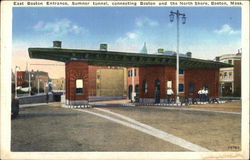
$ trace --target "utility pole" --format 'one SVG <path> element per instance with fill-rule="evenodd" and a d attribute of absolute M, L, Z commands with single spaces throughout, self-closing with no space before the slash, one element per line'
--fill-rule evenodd
<path fill-rule="evenodd" d="M 177 49 L 176 58 L 177 56 L 176 61 L 176 103 L 179 104 L 180 104 L 179 95 L 179 20 L 181 15 L 182 17 L 182 24 L 185 24 L 186 23 L 186 19 L 185 14 L 179 12 L 179 10 L 176 11 L 178 12 L 175 12 L 171 11 L 169 16 L 170 18 L 170 22 L 173 22 L 174 18 L 175 15 L 177 19 Z"/>

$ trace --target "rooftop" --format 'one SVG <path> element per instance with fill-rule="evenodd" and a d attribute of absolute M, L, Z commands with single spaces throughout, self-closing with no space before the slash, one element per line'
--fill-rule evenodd
<path fill-rule="evenodd" d="M 82 60 L 87 62 L 91 65 L 121 66 L 128 67 L 135 67 L 153 65 L 176 65 L 176 56 L 164 55 L 146 54 L 138 53 L 118 52 L 114 51 L 92 50 L 75 49 L 55 48 L 28 48 L 30 58 L 52 60 L 62 62 L 67 62 L 71 60 Z M 217 61 L 199 59 L 186 57 L 179 56 L 180 64 L 180 68 L 216 68 L 231 67 L 232 65 L 220 62 L 215 62 Z"/>

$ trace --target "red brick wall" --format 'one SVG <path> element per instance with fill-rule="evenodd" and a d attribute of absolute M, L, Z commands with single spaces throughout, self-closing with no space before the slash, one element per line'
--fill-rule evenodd
<path fill-rule="evenodd" d="M 18 71 L 17 74 L 17 86 L 21 86 L 25 81 L 25 71 Z"/>
<path fill-rule="evenodd" d="M 66 70 L 65 68 L 66 76 L 66 99 L 69 100 L 84 100 L 88 99 L 88 63 L 83 61 L 70 61 L 66 63 Z M 84 89 L 83 94 L 76 94 L 76 79 L 79 79 L 77 78 L 83 79 L 83 85 Z"/>
<path fill-rule="evenodd" d="M 145 66 L 143 67 L 139 67 L 140 73 L 139 79 L 140 89 L 140 98 L 153 98 L 154 96 L 155 82 L 157 79 L 160 80 L 160 97 L 162 98 L 166 98 L 166 85 L 167 81 L 172 81 L 172 88 L 175 93 L 176 85 L 175 79 L 176 73 L 175 67 L 171 66 Z M 146 95 L 144 92 L 143 81 L 146 80 L 147 80 L 148 86 L 148 92 Z"/>
<path fill-rule="evenodd" d="M 234 91 L 238 97 L 239 96 L 241 95 L 241 60 L 234 60 Z"/>
<path fill-rule="evenodd" d="M 136 76 L 134 78 L 134 83 L 135 81 L 134 85 L 140 84 L 139 83 L 139 68 L 138 67 L 134 68 L 136 69 Z M 128 77 L 127 82 L 127 87 L 130 85 L 132 85 L 132 77 L 130 77 L 132 76 Z M 128 73 L 131 69 L 132 71 L 132 68 L 128 68 L 127 71 Z"/>
<path fill-rule="evenodd" d="M 203 87 L 206 83 L 208 86 L 209 96 L 212 97 L 218 97 L 219 95 L 219 69 L 211 69 L 200 68 L 196 69 L 185 69 L 185 85 L 184 87 L 185 91 L 185 96 L 196 97 L 198 97 L 198 90 Z M 189 83 L 194 83 L 194 94 L 192 95 L 189 94 Z"/>
<path fill-rule="evenodd" d="M 153 98 L 154 96 L 155 82 L 158 78 L 160 81 L 160 97 L 162 98 L 166 98 L 166 85 L 167 81 L 172 81 L 172 89 L 175 95 L 176 93 L 176 70 L 174 66 L 145 66 L 139 68 L 140 72 L 139 80 L 140 86 L 140 98 Z M 206 84 L 208 85 L 209 89 L 209 96 L 216 97 L 218 97 L 219 93 L 219 69 L 210 69 L 200 68 L 198 69 L 185 69 L 184 73 L 184 77 L 180 77 L 180 82 L 181 84 L 183 80 L 184 82 L 184 94 L 179 93 L 182 95 L 192 97 L 198 97 L 198 90 L 204 86 Z M 146 95 L 144 92 L 143 84 L 143 80 L 147 80 L 148 84 L 148 92 Z M 194 83 L 194 93 L 193 95 L 189 95 L 189 83 Z"/>

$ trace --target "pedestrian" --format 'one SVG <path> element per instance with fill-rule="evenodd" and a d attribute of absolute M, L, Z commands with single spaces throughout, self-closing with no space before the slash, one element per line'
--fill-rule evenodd
<path fill-rule="evenodd" d="M 201 88 L 198 92 L 198 96 L 200 103 L 202 100 L 202 90 Z"/>
<path fill-rule="evenodd" d="M 172 89 L 170 88 L 168 88 L 167 91 L 167 96 L 168 104 L 170 104 L 173 93 L 174 94 Z"/>
<path fill-rule="evenodd" d="M 158 88 L 156 86 L 154 92 L 155 99 L 155 103 L 159 103 L 160 101 L 160 94 L 159 96 L 160 93 Z"/>
<path fill-rule="evenodd" d="M 204 102 L 205 102 L 206 97 L 205 96 L 205 88 L 203 86 L 203 89 L 201 91 L 201 95 L 202 99 L 201 97 L 203 103 Z"/>
<path fill-rule="evenodd" d="M 48 105 L 49 99 L 49 95 L 47 91 L 46 96 L 46 101 Z"/>
<path fill-rule="evenodd" d="M 205 101 L 208 102 L 209 100 L 208 93 L 208 89 L 206 87 L 205 92 Z"/>

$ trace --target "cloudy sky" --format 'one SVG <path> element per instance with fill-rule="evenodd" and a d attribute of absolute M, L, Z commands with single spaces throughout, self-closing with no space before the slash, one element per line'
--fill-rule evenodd
<path fill-rule="evenodd" d="M 132 52 L 140 52 L 143 46 L 144 42 L 146 42 L 149 54 L 155 53 L 159 47 L 163 49 L 176 51 L 176 19 L 172 24 L 169 20 L 169 14 L 171 10 L 176 12 L 177 8 L 181 12 L 186 14 L 187 20 L 186 24 L 180 24 L 180 52 L 185 54 L 188 50 L 193 53 L 193 57 L 205 59 L 213 59 L 217 56 L 223 54 L 229 54 L 236 53 L 241 46 L 241 7 L 145 7 L 58 7 L 54 8 L 46 7 L 17 7 L 13 9 L 13 65 L 19 65 L 23 71 L 27 62 L 35 64 L 40 63 L 55 63 L 47 61 L 30 60 L 28 57 L 28 47 L 52 47 L 52 41 L 57 40 L 62 41 L 62 48 L 99 49 L 99 43 L 109 43 L 108 50 Z M 49 73 L 51 77 L 59 77 L 64 75 L 60 71 L 64 67 L 57 67 L 58 72 Z M 44 70 L 50 70 L 51 66 L 41 68 L 34 65 L 29 68 Z"/>

